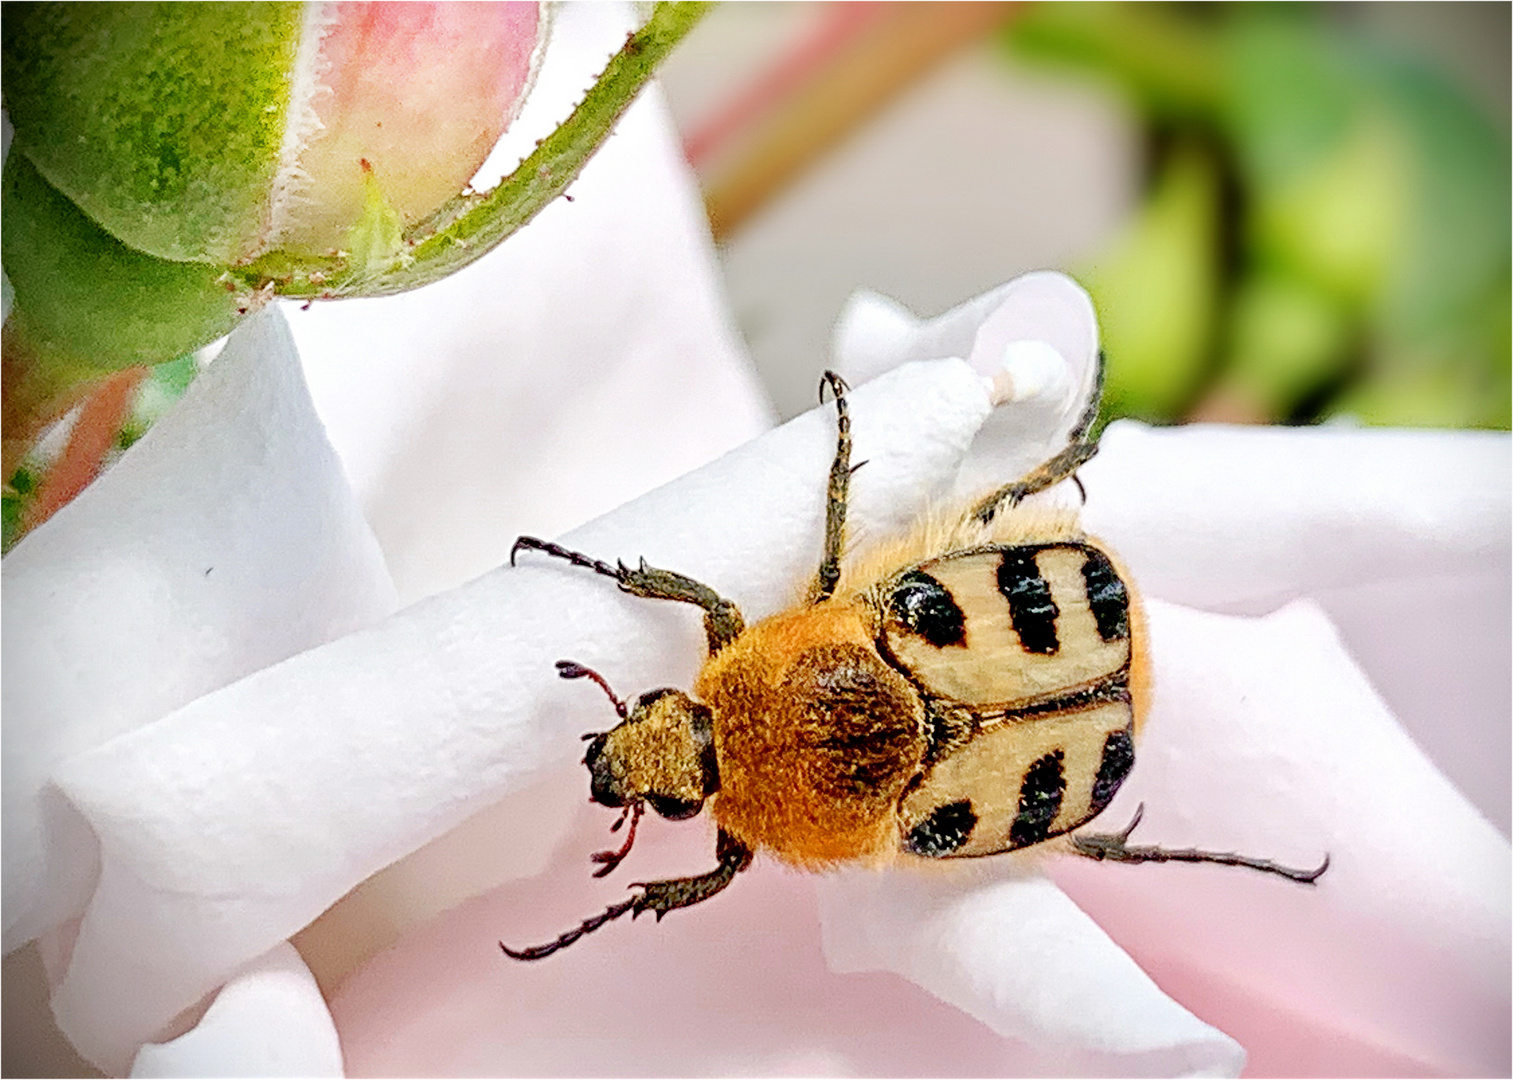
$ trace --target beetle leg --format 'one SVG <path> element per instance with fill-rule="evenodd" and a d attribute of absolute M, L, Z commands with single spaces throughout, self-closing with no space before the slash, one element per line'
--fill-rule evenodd
<path fill-rule="evenodd" d="M 1143 804 L 1126 828 L 1113 834 L 1075 834 L 1070 837 L 1075 853 L 1092 859 L 1131 863 L 1167 862 L 1211 863 L 1244 867 L 1280 876 L 1299 883 L 1313 884 L 1329 868 L 1330 860 L 1327 854 L 1320 866 L 1309 871 L 1287 867 L 1271 861 L 1231 853 L 1213 852 L 1191 849 L 1169 849 L 1156 846 L 1130 845 L 1126 842 L 1143 815 Z"/>
<path fill-rule="evenodd" d="M 585 935 L 628 913 L 634 918 L 649 910 L 660 920 L 667 912 L 707 900 L 726 888 L 737 874 L 750 866 L 753 854 L 750 849 L 721 829 L 718 836 L 717 855 L 720 863 L 715 870 L 700 876 L 636 884 L 642 892 L 610 907 L 546 944 L 514 950 L 500 942 L 500 947 L 506 955 L 518 960 L 534 960 L 544 958 L 575 942 Z"/>
<path fill-rule="evenodd" d="M 597 878 L 604 877 L 613 872 L 629 853 L 635 840 L 639 821 L 644 811 L 643 804 L 639 801 L 627 805 L 624 812 L 611 828 L 611 832 L 618 831 L 629 816 L 630 826 L 626 837 L 620 849 L 596 852 L 590 855 L 591 861 L 602 864 L 592 875 Z"/>
<path fill-rule="evenodd" d="M 705 613 L 704 622 L 709 654 L 713 655 L 732 642 L 744 629 L 743 617 L 734 603 L 721 597 L 714 590 L 691 578 L 675 572 L 649 567 L 643 559 L 634 571 L 621 563 L 618 574 L 621 590 L 640 597 L 688 602 L 701 607 Z"/>
<path fill-rule="evenodd" d="M 648 910 L 652 911 L 658 921 L 670 911 L 700 903 L 723 891 L 738 873 L 746 869 L 752 861 L 753 851 L 721 829 L 718 834 L 717 853 L 719 864 L 714 870 L 699 876 L 636 884 L 644 890 L 635 900 L 634 917 Z"/>
<path fill-rule="evenodd" d="M 557 544 L 528 536 L 519 536 L 512 546 L 509 557 L 510 565 L 514 567 L 517 554 L 521 549 L 538 550 L 576 565 L 590 569 L 602 575 L 618 579 L 621 573 L 609 564 L 563 547 Z"/>
<path fill-rule="evenodd" d="M 837 447 L 828 478 L 824 550 L 815 581 L 810 590 L 809 601 L 816 604 L 832 595 L 840 576 L 840 565 L 845 537 L 845 527 L 850 477 L 854 469 L 850 466 L 851 443 L 849 412 L 845 398 L 848 385 L 835 372 L 827 371 L 822 376 L 820 387 L 821 401 L 826 385 L 831 389 L 837 409 Z"/>
<path fill-rule="evenodd" d="M 616 580 L 622 590 L 640 597 L 688 602 L 701 607 L 705 612 L 704 622 L 709 651 L 712 656 L 736 638 L 744 628 L 744 620 L 735 604 L 701 583 L 684 575 L 648 566 L 643 558 L 635 570 L 621 562 L 614 566 L 551 542 L 521 535 L 511 549 L 511 565 L 520 549 L 538 550 Z"/>
<path fill-rule="evenodd" d="M 581 937 L 622 916 L 633 909 L 640 897 L 632 897 L 608 908 L 603 912 L 584 920 L 578 927 L 564 933 L 553 941 L 545 944 L 514 950 L 500 942 L 500 947 L 507 956 L 519 960 L 536 960 L 546 957 L 575 942 Z"/>
<path fill-rule="evenodd" d="M 1097 441 L 1091 438 L 1091 431 L 1098 416 L 1105 376 L 1105 361 L 1101 350 L 1098 356 L 1095 386 L 1083 413 L 1069 436 L 1067 445 L 1060 452 L 1019 479 L 998 489 L 979 502 L 968 515 L 986 526 L 1001 511 L 1011 509 L 1028 496 L 1048 488 L 1066 479 L 1096 454 L 1098 447 Z"/>

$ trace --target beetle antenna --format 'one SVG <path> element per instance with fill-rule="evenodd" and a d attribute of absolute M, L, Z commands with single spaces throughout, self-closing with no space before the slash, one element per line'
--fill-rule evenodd
<path fill-rule="evenodd" d="M 1072 835 L 1071 839 L 1075 853 L 1091 859 L 1130 863 L 1167 862 L 1209 863 L 1243 867 L 1277 875 L 1299 883 L 1314 884 L 1331 865 L 1328 854 L 1317 868 L 1305 870 L 1285 866 L 1269 860 L 1223 852 L 1213 852 L 1194 849 L 1169 849 L 1151 845 L 1130 845 L 1126 842 L 1143 815 L 1142 803 L 1129 825 L 1117 833 Z"/>
<path fill-rule="evenodd" d="M 546 957 L 575 942 L 581 937 L 622 916 L 631 910 L 642 897 L 638 894 L 611 906 L 601 913 L 585 920 L 577 927 L 564 933 L 553 942 L 517 950 L 513 950 L 500 941 L 500 947 L 507 956 L 517 960 L 536 960 Z"/>
<path fill-rule="evenodd" d="M 617 850 L 607 850 L 594 853 L 590 856 L 592 862 L 604 864 L 592 874 L 595 878 L 602 878 L 613 872 L 629 853 L 636 837 L 637 826 L 644 812 L 643 804 L 639 801 L 628 805 L 611 828 L 612 832 L 618 831 L 629 816 L 630 826 L 622 847 Z"/>
<path fill-rule="evenodd" d="M 570 660 L 560 660 L 555 663 L 560 677 L 564 679 L 575 679 L 587 677 L 597 684 L 608 696 L 618 716 L 623 720 L 627 718 L 627 708 L 623 701 L 617 697 L 603 677 L 591 669 Z M 584 735 L 585 739 L 593 738 L 593 735 Z"/>

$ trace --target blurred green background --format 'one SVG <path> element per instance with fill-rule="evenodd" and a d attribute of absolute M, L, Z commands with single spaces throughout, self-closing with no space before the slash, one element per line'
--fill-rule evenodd
<path fill-rule="evenodd" d="M 1508 49 L 1509 4 L 1248 4 L 1042 3 L 1003 6 L 1001 20 L 898 89 L 722 239 L 722 253 L 736 314 L 782 414 L 808 407 L 831 321 L 851 288 L 868 285 L 930 315 L 1028 269 L 1049 265 L 1074 272 L 1094 293 L 1109 361 L 1108 413 L 1164 422 L 1197 419 L 1299 423 L 1346 415 L 1371 424 L 1508 428 L 1510 422 Z M 679 126 L 697 138 L 731 99 L 838 30 L 832 5 L 724 5 L 672 57 L 663 77 Z M 875 63 L 904 66 L 909 60 L 874 46 Z"/>
<path fill-rule="evenodd" d="M 1047 4 L 1030 7 L 1006 29 L 1004 44 L 1012 55 L 1057 64 L 1107 82 L 1133 102 L 1145 140 L 1143 201 L 1123 234 L 1090 262 L 1087 280 L 1103 315 L 1111 366 L 1110 411 L 1158 421 L 1197 414 L 1295 423 L 1341 413 L 1379 424 L 1496 427 L 1509 426 L 1509 155 L 1507 134 L 1431 60 L 1352 29 L 1338 9 L 1308 5 Z"/>

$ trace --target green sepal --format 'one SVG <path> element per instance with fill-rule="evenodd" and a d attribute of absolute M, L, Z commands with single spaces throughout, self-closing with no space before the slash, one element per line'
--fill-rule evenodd
<path fill-rule="evenodd" d="M 371 168 L 364 163 L 363 178 L 363 205 L 361 215 L 349 231 L 343 247 L 352 276 L 359 282 L 376 278 L 409 262 L 401 216 L 387 199 Z"/>
<path fill-rule="evenodd" d="M 6 107 L 14 127 L 14 149 L 25 154 L 48 181 L 112 234 L 138 250 L 166 259 L 226 262 L 236 259 L 261 226 L 278 164 L 290 94 L 289 80 L 301 27 L 301 4 L 40 3 L 7 5 L 3 26 L 3 76 Z"/>
<path fill-rule="evenodd" d="M 49 382 L 80 380 L 135 365 L 156 363 L 195 349 L 229 332 L 246 302 L 230 289 L 222 267 L 201 263 L 168 261 L 134 250 L 107 233 L 39 175 L 23 154 L 10 154 L 3 172 L 4 230 L 0 240 L 0 257 L 15 293 L 15 306 L 5 329 L 24 338 L 31 363 L 44 369 Z"/>

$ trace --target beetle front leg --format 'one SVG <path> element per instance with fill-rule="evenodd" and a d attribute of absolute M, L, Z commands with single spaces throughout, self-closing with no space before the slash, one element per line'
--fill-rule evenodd
<path fill-rule="evenodd" d="M 648 566 L 643 558 L 635 570 L 621 562 L 614 566 L 551 542 L 521 535 L 512 547 L 510 558 L 512 566 L 519 549 L 537 550 L 614 579 L 624 591 L 643 598 L 679 601 L 695 604 L 705 611 L 704 623 L 709 652 L 712 656 L 734 640 L 744 630 L 744 620 L 736 605 L 700 582 L 681 574 Z"/>
<path fill-rule="evenodd" d="M 622 590 L 640 597 L 680 601 L 694 604 L 705 610 L 704 623 L 709 653 L 712 657 L 741 634 L 745 621 L 736 605 L 696 580 L 675 572 L 649 567 L 643 559 L 634 571 L 620 563 L 618 579 Z"/>
<path fill-rule="evenodd" d="M 644 890 L 635 900 L 633 918 L 645 911 L 652 911 L 658 921 L 670 911 L 700 903 L 723 891 L 739 873 L 748 868 L 753 858 L 752 850 L 722 829 L 718 833 L 717 854 L 720 863 L 714 870 L 702 875 L 637 884 Z"/>
<path fill-rule="evenodd" d="M 500 942 L 500 947 L 506 955 L 518 960 L 543 959 L 572 944 L 585 935 L 628 913 L 634 918 L 646 911 L 652 911 L 658 921 L 668 912 L 699 903 L 712 897 L 725 889 L 737 874 L 749 866 L 753 857 L 752 850 L 721 829 L 718 835 L 717 855 L 720 863 L 715 870 L 700 876 L 636 884 L 644 891 L 611 906 L 546 944 L 514 950 Z"/>

